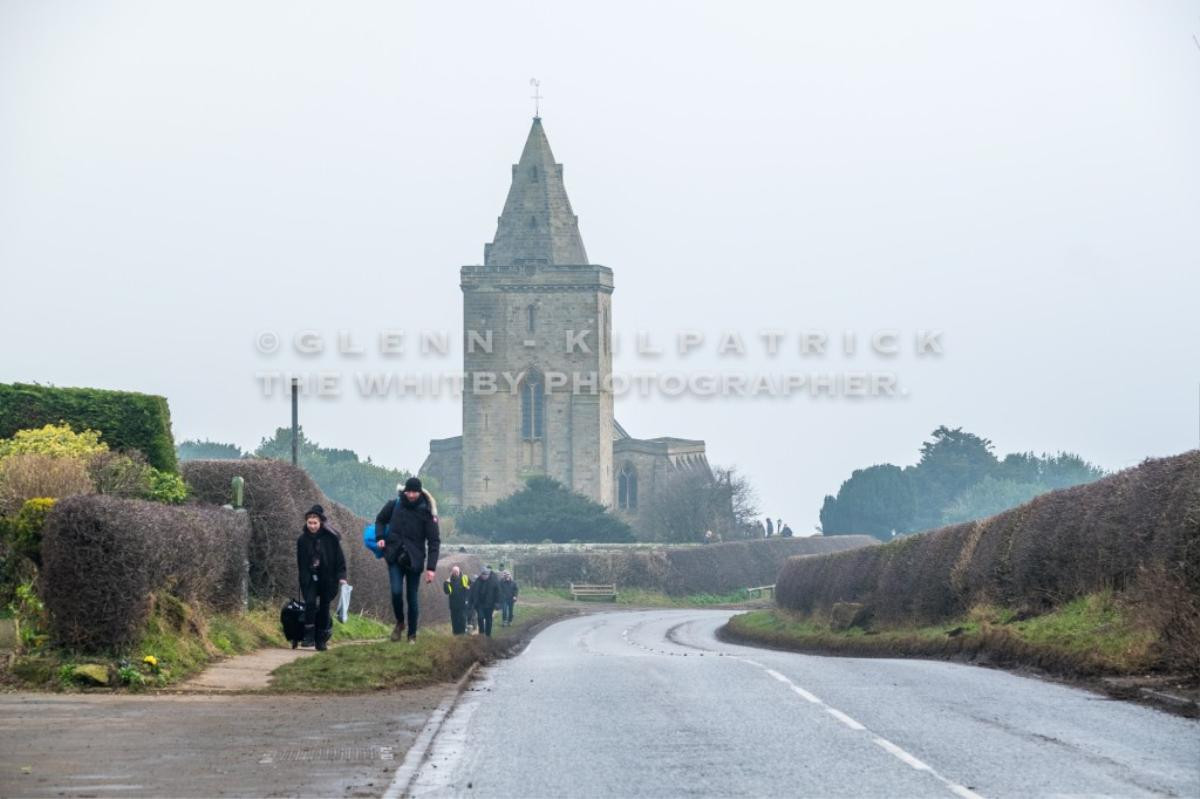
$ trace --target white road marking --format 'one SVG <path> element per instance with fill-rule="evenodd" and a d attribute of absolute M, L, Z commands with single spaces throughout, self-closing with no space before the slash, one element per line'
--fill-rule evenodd
<path fill-rule="evenodd" d="M 871 735 L 874 743 L 913 769 L 925 772 L 941 782 L 949 791 L 963 799 L 984 799 L 981 795 L 970 789 L 945 777 L 915 756 L 888 740 L 872 733 L 862 724 L 838 709 L 832 707 L 816 696 L 795 683 L 785 675 L 750 658 L 742 657 L 734 658 L 758 668 L 774 679 L 790 687 L 792 691 L 809 702 L 820 706 L 830 715 L 852 730 L 866 732 Z"/>
<path fill-rule="evenodd" d="M 828 713 L 851 729 L 861 731 L 866 729 L 862 724 L 847 715 L 841 711 L 826 705 L 825 709 Z"/>

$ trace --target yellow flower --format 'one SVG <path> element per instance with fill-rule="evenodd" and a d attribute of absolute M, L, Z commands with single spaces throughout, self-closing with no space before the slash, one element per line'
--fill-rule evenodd
<path fill-rule="evenodd" d="M 143 662 L 147 664 L 152 667 L 158 667 L 158 659 L 153 655 L 148 655 L 144 657 Z"/>

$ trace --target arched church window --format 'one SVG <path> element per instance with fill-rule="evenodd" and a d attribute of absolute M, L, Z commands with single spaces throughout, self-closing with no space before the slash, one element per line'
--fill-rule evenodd
<path fill-rule="evenodd" d="M 618 508 L 626 510 L 632 510 L 637 508 L 637 477 L 636 470 L 631 463 L 626 462 L 622 467 L 618 476 Z"/>
<path fill-rule="evenodd" d="M 540 372 L 531 369 L 523 379 L 520 385 L 521 423 L 521 430 L 522 438 L 527 440 L 542 439 L 544 432 L 544 406 L 545 400 L 544 381 Z"/>

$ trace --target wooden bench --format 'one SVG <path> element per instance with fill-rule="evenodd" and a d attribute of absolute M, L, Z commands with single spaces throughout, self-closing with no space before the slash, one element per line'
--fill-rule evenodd
<path fill-rule="evenodd" d="M 617 595 L 616 584 L 582 584 L 570 583 L 570 592 L 573 600 L 577 600 L 583 598 L 595 599 L 602 598 L 606 598 L 612 601 L 616 601 Z"/>

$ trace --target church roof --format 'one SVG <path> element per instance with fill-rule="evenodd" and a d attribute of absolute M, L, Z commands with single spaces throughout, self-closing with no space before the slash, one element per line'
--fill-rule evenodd
<path fill-rule="evenodd" d="M 512 266 L 524 264 L 570 265 L 585 265 L 589 263 L 578 227 L 578 219 L 573 211 L 564 186 L 562 165 L 555 163 L 540 117 L 535 117 L 519 161 L 513 168 L 512 183 L 498 225 L 494 241 L 485 245 L 485 266 Z"/>
<path fill-rule="evenodd" d="M 612 424 L 613 422 L 614 441 L 629 439 L 632 438 L 622 425 L 614 418 Z"/>

